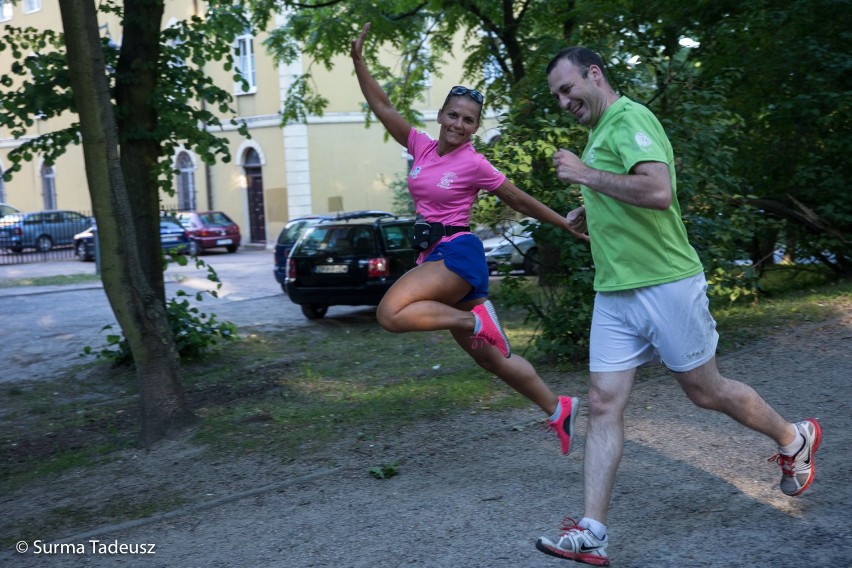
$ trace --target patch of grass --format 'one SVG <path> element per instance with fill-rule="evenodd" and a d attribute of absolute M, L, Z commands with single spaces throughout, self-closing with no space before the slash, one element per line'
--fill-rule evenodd
<path fill-rule="evenodd" d="M 73 274 L 71 275 L 63 275 L 36 277 L 10 280 L 0 280 L 0 288 L 6 288 L 28 286 L 39 286 L 62 285 L 80 284 L 85 283 L 100 282 L 100 276 L 95 274 Z"/>
<path fill-rule="evenodd" d="M 516 396 L 502 383 L 476 367 L 447 334 L 429 333 L 392 336 L 381 330 L 373 323 L 355 331 L 334 326 L 324 330 L 325 341 L 317 343 L 310 338 L 295 339 L 289 333 L 269 334 L 262 339 L 250 338 L 239 348 L 240 357 L 255 361 L 255 371 L 242 375 L 240 382 L 246 395 L 237 404 L 205 406 L 198 411 L 205 418 L 196 435 L 196 439 L 219 451 L 237 452 L 259 450 L 284 457 L 353 432 L 369 437 L 383 429 L 396 428 L 410 422 L 483 407 L 498 408 L 527 403 L 522 397 Z M 195 388 L 201 388 L 211 377 L 195 376 Z M 247 389 L 252 384 L 258 387 L 250 394 Z M 231 379 L 226 388 L 236 387 Z M 222 358 L 230 359 L 236 350 Z"/>

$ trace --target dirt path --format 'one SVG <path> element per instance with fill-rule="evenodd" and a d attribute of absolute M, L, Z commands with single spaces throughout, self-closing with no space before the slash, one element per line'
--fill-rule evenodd
<path fill-rule="evenodd" d="M 27 488 L 0 500 L 4 514 L 91 500 L 113 499 L 118 503 L 150 488 L 168 486 L 206 500 L 202 505 L 119 525 L 100 527 L 69 524 L 65 550 L 33 554 L 38 535 L 20 534 L 29 547 L 27 554 L 0 553 L 6 566 L 273 567 L 514 567 L 533 568 L 577 565 L 542 555 L 532 545 L 540 534 L 555 534 L 563 516 L 581 514 L 581 478 L 585 413 L 578 418 L 578 439 L 570 458 L 560 456 L 557 441 L 540 429 L 541 417 L 533 408 L 505 413 L 482 413 L 406 430 L 284 467 L 256 459 L 227 463 L 200 463 L 198 449 L 180 440 L 102 467 L 96 477 L 71 473 L 51 487 Z M 852 443 L 852 309 L 832 321 L 802 326 L 720 360 L 723 373 L 749 382 L 787 418 L 818 417 L 825 431 L 815 483 L 801 498 L 787 498 L 778 491 L 779 467 L 765 461 L 775 451 L 769 441 L 720 415 L 693 408 L 672 381 L 655 368 L 634 392 L 627 416 L 628 436 L 610 518 L 610 557 L 616 567 L 852 567 L 852 454 L 848 449 Z M 92 554 L 92 539 L 102 544 L 155 544 L 154 554 Z M 367 467 L 400 460 L 400 475 L 381 481 L 368 476 Z M 548 381 L 567 389 L 567 377 L 550 377 Z"/>

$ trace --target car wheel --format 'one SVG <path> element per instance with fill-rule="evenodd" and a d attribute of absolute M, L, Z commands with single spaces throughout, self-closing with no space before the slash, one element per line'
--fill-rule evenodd
<path fill-rule="evenodd" d="M 37 237 L 35 245 L 38 252 L 46 252 L 50 251 L 53 245 L 52 240 L 48 235 L 44 235 Z"/>
<path fill-rule="evenodd" d="M 288 295 L 286 284 L 281 284 L 281 286 L 282 290 L 285 295 Z"/>
<path fill-rule="evenodd" d="M 538 275 L 540 267 L 538 249 L 532 248 L 525 254 L 523 267 L 525 274 L 533 276 Z"/>
<path fill-rule="evenodd" d="M 90 258 L 86 251 L 86 247 L 85 243 L 81 242 L 76 245 L 76 255 L 80 261 L 86 261 L 90 260 Z"/>
<path fill-rule="evenodd" d="M 306 318 L 311 320 L 323 318 L 327 312 L 328 307 L 327 305 L 313 304 L 306 304 L 300 306 L 303 314 Z"/>
<path fill-rule="evenodd" d="M 230 253 L 234 253 L 238 251 L 239 245 L 230 245 L 228 246 L 227 247 L 227 252 Z"/>
<path fill-rule="evenodd" d="M 197 242 L 198 241 L 190 240 L 188 248 L 188 254 L 192 256 L 198 256 L 200 252 L 200 247 Z"/>

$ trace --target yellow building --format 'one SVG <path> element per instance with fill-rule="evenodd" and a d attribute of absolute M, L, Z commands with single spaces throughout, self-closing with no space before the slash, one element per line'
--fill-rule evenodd
<path fill-rule="evenodd" d="M 363 100 L 348 57 L 340 57 L 330 72 L 319 65 L 310 67 L 317 89 L 330 102 L 324 115 L 308 117 L 306 124 L 282 126 L 279 112 L 291 80 L 311 65 L 309 60 L 293 66 L 277 65 L 263 47 L 264 33 L 254 36 L 248 33 L 235 41 L 236 64 L 252 87 L 244 93 L 228 72 L 211 64 L 207 71 L 221 87 L 232 89 L 237 118 L 246 122 L 252 137 L 246 138 L 230 125 L 230 116 L 221 116 L 226 128 L 219 134 L 227 139 L 232 161 L 207 167 L 191 150 L 179 150 L 174 157 L 176 196 L 162 196 L 163 208 L 175 209 L 223 210 L 242 227 L 243 243 L 272 244 L 286 221 L 301 215 L 361 209 L 390 209 L 393 198 L 387 184 L 407 172 L 407 152 L 392 140 L 384 141 L 384 129 L 377 123 L 366 129 L 361 106 Z M 55 208 L 91 211 L 80 146 L 73 146 L 51 167 L 41 158 L 32 161 L 9 182 L 0 183 L 0 200 L 26 211 Z M 6 26 L 62 30 L 58 0 L 0 0 L 0 34 Z M 427 133 L 437 136 L 436 114 L 447 92 L 454 84 L 464 84 L 460 62 L 450 62 L 440 78 L 435 76 L 424 97 L 425 102 L 418 110 L 425 116 Z M 203 1 L 167 0 L 163 26 L 203 13 Z M 0 172 L 9 166 L 8 152 L 21 143 L 0 129 Z M 71 117 L 46 121 L 36 120 L 27 135 L 34 136 L 71 123 Z M 101 31 L 120 44 L 121 32 L 117 19 L 105 17 L 101 22 Z M 9 51 L 0 52 L 0 69 L 8 70 L 11 63 Z M 278 13 L 270 25 L 280 26 L 286 16 Z M 495 132 L 483 129 L 478 134 L 486 139 Z M 392 52 L 387 54 L 389 64 L 398 60 Z"/>

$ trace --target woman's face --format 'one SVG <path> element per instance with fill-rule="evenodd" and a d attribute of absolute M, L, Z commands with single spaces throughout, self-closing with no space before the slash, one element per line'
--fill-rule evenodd
<path fill-rule="evenodd" d="M 469 141 L 472 135 L 479 127 L 480 121 L 481 105 L 467 96 L 451 96 L 443 109 L 439 111 L 437 120 L 440 126 L 439 143 L 444 145 L 444 150 L 449 151 Z"/>

